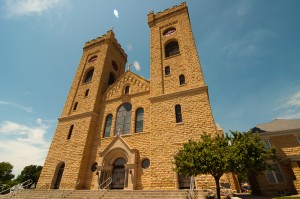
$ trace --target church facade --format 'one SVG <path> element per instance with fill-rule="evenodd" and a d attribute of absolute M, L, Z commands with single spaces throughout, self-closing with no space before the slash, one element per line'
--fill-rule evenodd
<path fill-rule="evenodd" d="M 83 53 L 69 93 L 55 132 L 37 187 L 39 189 L 97 189 L 99 185 L 104 186 L 109 183 L 109 189 L 148 190 L 174 190 L 189 187 L 189 178 L 177 174 L 174 170 L 173 157 L 188 139 L 199 140 L 201 134 L 205 132 L 216 136 L 219 130 L 213 118 L 208 95 L 208 86 L 205 84 L 197 51 L 192 32 L 186 2 L 161 12 L 148 14 L 148 22 L 150 29 L 150 81 L 145 79 L 126 69 L 127 56 L 111 30 L 104 35 L 86 43 L 83 49 Z M 210 184 L 214 185 L 214 178 L 204 175 L 196 178 L 196 186 L 199 190 Z M 232 184 L 232 179 L 226 175 L 221 181 Z"/>

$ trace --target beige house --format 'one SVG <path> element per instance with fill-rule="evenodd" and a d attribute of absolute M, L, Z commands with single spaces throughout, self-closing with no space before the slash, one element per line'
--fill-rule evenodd
<path fill-rule="evenodd" d="M 266 171 L 260 175 L 256 177 L 252 177 L 249 179 L 254 193 L 270 195 L 287 195 L 300 193 L 300 125 L 300 119 L 276 119 L 272 121 L 273 122 L 257 125 L 252 131 L 257 131 L 265 143 L 266 148 L 273 146 L 277 148 L 277 153 L 276 155 L 278 159 L 276 162 L 271 161 L 270 164 L 272 164 L 273 170 Z"/>
<path fill-rule="evenodd" d="M 189 178 L 177 174 L 174 170 L 173 157 L 182 145 L 190 139 L 200 139 L 200 135 L 205 132 L 215 135 L 222 130 L 215 125 L 211 110 L 208 93 L 208 86 L 205 84 L 197 51 L 192 32 L 186 2 L 161 12 L 148 14 L 148 23 L 150 30 L 150 80 L 145 79 L 126 69 L 127 55 L 118 42 L 113 31 L 109 31 L 105 34 L 86 43 L 83 48 L 83 53 L 69 93 L 54 135 L 37 187 L 41 189 L 97 189 L 99 185 L 105 185 L 112 180 L 109 189 L 148 190 L 173 190 L 189 188 Z M 204 175 L 196 178 L 196 189 L 214 187 L 214 181 L 212 177 Z M 233 182 L 230 176 L 226 174 L 221 182 L 228 185 Z"/>

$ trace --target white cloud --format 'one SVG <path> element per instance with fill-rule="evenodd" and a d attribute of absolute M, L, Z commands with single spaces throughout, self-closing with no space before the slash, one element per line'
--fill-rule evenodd
<path fill-rule="evenodd" d="M 117 10 L 115 8 L 114 10 L 114 14 L 116 18 L 119 18 L 119 14 Z"/>
<path fill-rule="evenodd" d="M 281 111 L 280 115 L 276 118 L 289 119 L 293 119 L 300 118 L 300 91 L 297 91 L 282 100 L 282 105 L 275 109 Z"/>
<path fill-rule="evenodd" d="M 43 121 L 42 119 L 38 118 L 35 125 L 30 126 L 10 121 L 5 121 L 0 124 L 0 134 L 1 138 L 0 143 L 0 157 L 1 161 L 9 162 L 14 166 L 13 173 L 17 175 L 21 172 L 24 167 L 33 164 L 39 165 L 43 165 L 50 143 L 46 141 L 44 137 L 47 131 L 50 126 Z"/>
<path fill-rule="evenodd" d="M 1 101 L 0 99 L 0 105 L 4 105 L 4 106 L 6 105 L 11 106 L 22 109 L 23 110 L 29 113 L 33 112 L 33 111 L 32 107 L 27 107 L 20 104 L 8 101 Z"/>
<path fill-rule="evenodd" d="M 133 66 L 134 64 L 135 69 L 138 71 L 140 71 L 140 65 L 138 61 L 134 61 Z"/>
<path fill-rule="evenodd" d="M 36 14 L 41 15 L 49 10 L 54 9 L 52 8 L 58 7 L 65 3 L 67 1 L 65 0 L 5 0 L 6 9 L 8 13 L 9 16 L 20 16 Z"/>

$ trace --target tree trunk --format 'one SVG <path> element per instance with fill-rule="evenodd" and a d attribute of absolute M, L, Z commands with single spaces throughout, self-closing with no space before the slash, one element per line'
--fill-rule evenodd
<path fill-rule="evenodd" d="M 214 176 L 215 181 L 216 185 L 216 187 L 217 199 L 221 199 L 220 191 L 220 187 L 219 183 L 220 177 L 218 176 Z"/>

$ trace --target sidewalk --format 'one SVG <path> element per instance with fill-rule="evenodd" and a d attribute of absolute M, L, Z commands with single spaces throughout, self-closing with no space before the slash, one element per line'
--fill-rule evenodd
<path fill-rule="evenodd" d="M 234 199 L 271 199 L 275 197 L 272 197 L 257 195 L 252 195 L 245 193 L 240 193 L 236 194 L 233 194 L 235 195 L 231 198 Z M 291 196 L 285 196 L 290 198 L 292 199 L 295 198 L 300 198 L 300 195 L 295 195 Z"/>

